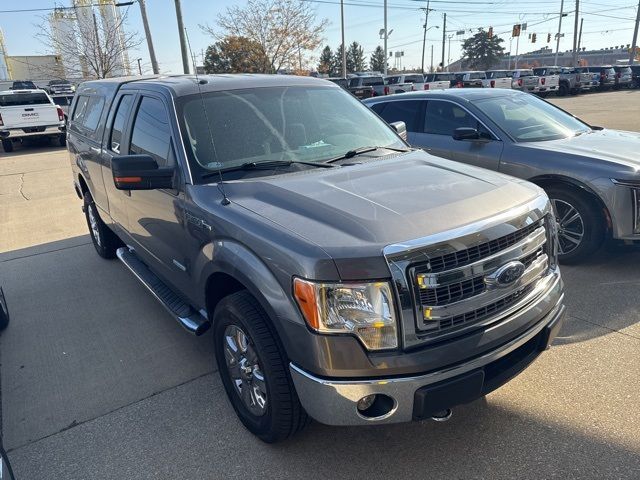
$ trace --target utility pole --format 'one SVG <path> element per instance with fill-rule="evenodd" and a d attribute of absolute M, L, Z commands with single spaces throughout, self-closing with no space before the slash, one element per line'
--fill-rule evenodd
<path fill-rule="evenodd" d="M 636 49 L 638 37 L 638 32 L 640 24 L 640 0 L 639 1 L 636 22 L 634 30 L 633 39 L 631 46 L 631 50 L 629 62 L 630 65 L 633 65 L 635 60 L 636 54 Z"/>
<path fill-rule="evenodd" d="M 387 73 L 387 60 L 388 56 L 387 47 L 388 32 L 387 17 L 387 0 L 384 0 L 384 53 L 385 57 L 384 70 L 384 74 L 386 77 Z"/>
<path fill-rule="evenodd" d="M 581 40 L 583 27 L 584 17 L 582 17 L 580 23 L 580 27 L 578 41 L 578 47 L 577 45 L 578 52 L 580 52 L 581 46 Z"/>
<path fill-rule="evenodd" d="M 576 0 L 575 13 L 574 27 L 573 48 L 573 53 L 572 66 L 576 66 L 577 62 L 577 42 L 578 30 L 579 8 L 579 0 Z"/>
<path fill-rule="evenodd" d="M 183 70 L 186 75 L 190 73 L 189 61 L 189 57 L 187 49 L 187 45 L 183 20 L 182 15 L 180 0 L 175 0 L 175 7 L 178 26 L 182 60 L 183 66 Z"/>
<path fill-rule="evenodd" d="M 454 35 L 455 34 L 451 34 L 447 36 L 448 40 L 448 45 L 447 64 L 447 72 L 449 71 L 448 66 L 450 62 L 451 58 L 450 56 L 451 40 Z M 444 64 L 442 67 L 442 71 L 444 71 Z"/>
<path fill-rule="evenodd" d="M 446 37 L 446 13 L 444 13 L 443 27 L 442 34 L 443 32 L 442 43 L 442 67 L 444 71 L 445 61 L 445 57 Z"/>
<path fill-rule="evenodd" d="M 141 63 L 142 58 L 137 58 L 137 62 L 139 71 L 139 75 L 142 76 L 142 72 Z"/>
<path fill-rule="evenodd" d="M 515 63 L 515 64 L 514 68 L 517 69 L 518 67 L 518 59 L 519 45 L 519 41 L 520 35 L 517 36 L 516 44 Z"/>
<path fill-rule="evenodd" d="M 560 15 L 559 22 L 558 31 L 556 35 L 556 50 L 555 55 L 554 66 L 558 66 L 558 59 L 559 45 L 561 36 L 561 32 L 563 13 L 564 0 L 561 0 Z"/>
<path fill-rule="evenodd" d="M 429 8 L 430 0 L 427 0 L 427 5 L 426 9 L 422 9 L 425 11 L 425 16 L 424 31 L 423 35 L 422 56 L 421 71 L 424 75 L 424 62 L 425 52 L 426 38 L 428 19 L 430 9 Z"/>
<path fill-rule="evenodd" d="M 432 73 L 434 69 L 433 65 L 434 47 L 432 43 L 431 48 L 431 57 L 430 68 L 429 73 Z"/>
<path fill-rule="evenodd" d="M 510 38 L 509 56 L 508 61 L 508 70 L 511 70 L 511 66 L 512 48 L 512 44 L 513 36 L 511 37 Z"/>
<path fill-rule="evenodd" d="M 149 52 L 152 68 L 154 74 L 159 74 L 159 69 L 156 57 L 154 48 L 147 16 L 145 0 L 138 0 L 140 8 L 142 20 Z"/>
<path fill-rule="evenodd" d="M 345 40 L 344 17 L 344 4 L 343 0 L 341 0 L 340 4 L 341 10 L 341 36 L 342 56 L 341 60 L 342 70 L 342 78 L 346 78 L 346 53 Z M 385 50 L 386 48 L 386 39 L 385 41 Z M 386 56 L 386 49 L 385 54 Z"/>

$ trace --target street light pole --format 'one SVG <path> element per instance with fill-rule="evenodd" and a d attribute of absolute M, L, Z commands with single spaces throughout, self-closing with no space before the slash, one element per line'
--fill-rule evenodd
<path fill-rule="evenodd" d="M 346 78 L 347 73 L 346 72 L 346 53 L 345 40 L 344 17 L 344 4 L 343 0 L 341 0 L 340 4 L 341 8 L 341 34 L 342 56 L 341 60 L 342 70 L 342 78 Z"/>
<path fill-rule="evenodd" d="M 425 11 L 425 20 L 424 27 L 422 51 L 422 56 L 421 71 L 424 75 L 424 60 L 425 54 L 426 38 L 428 19 L 430 9 L 429 8 L 430 0 L 427 0 L 427 5 L 426 9 L 421 9 Z"/>
<path fill-rule="evenodd" d="M 633 65 L 635 60 L 636 54 L 636 45 L 638 38 L 638 32 L 640 24 L 640 0 L 639 0 L 636 22 L 634 30 L 633 39 L 631 46 L 630 58 L 629 59 L 629 65 Z"/>
<path fill-rule="evenodd" d="M 388 57 L 387 44 L 388 35 L 387 14 L 387 0 L 384 0 L 384 53 L 385 57 L 384 68 L 384 74 L 386 77 L 387 73 L 387 61 Z"/>
<path fill-rule="evenodd" d="M 447 71 L 449 71 L 448 65 L 450 64 L 451 60 L 450 52 L 451 46 L 451 39 L 453 38 L 454 34 L 451 34 L 447 36 L 448 40 L 448 44 L 447 63 Z M 444 71 L 444 64 L 442 67 L 442 71 Z"/>
<path fill-rule="evenodd" d="M 142 58 L 137 58 L 137 62 L 139 71 L 139 75 L 142 76 L 141 62 Z"/>
<path fill-rule="evenodd" d="M 444 13 L 443 29 L 442 46 L 442 67 L 444 70 L 445 60 L 445 56 L 446 36 L 446 13 Z"/>
<path fill-rule="evenodd" d="M 175 4 L 176 16 L 178 25 L 181 50 L 182 61 L 183 65 L 183 71 L 186 75 L 190 73 L 189 61 L 189 57 L 187 49 L 187 45 L 183 20 L 181 8 L 180 0 L 174 0 Z"/>
<path fill-rule="evenodd" d="M 431 56 L 430 69 L 429 71 L 430 73 L 433 72 L 433 63 L 434 47 L 432 43 L 431 48 Z"/>
<path fill-rule="evenodd" d="M 578 30 L 579 8 L 579 0 L 576 0 L 575 11 L 574 29 L 573 44 L 573 53 L 572 66 L 576 66 L 577 62 L 577 42 Z"/>
<path fill-rule="evenodd" d="M 561 35 L 561 30 L 563 14 L 563 10 L 564 0 L 561 0 L 560 15 L 559 22 L 558 31 L 556 35 L 556 50 L 555 55 L 554 66 L 558 66 L 558 58 L 559 46 Z"/>
<path fill-rule="evenodd" d="M 152 68 L 153 74 L 159 74 L 159 69 L 156 57 L 151 34 L 147 16 L 145 0 L 138 0 L 140 8 L 142 20 L 149 52 Z"/>

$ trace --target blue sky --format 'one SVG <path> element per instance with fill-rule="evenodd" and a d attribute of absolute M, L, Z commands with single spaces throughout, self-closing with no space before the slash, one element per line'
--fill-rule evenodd
<path fill-rule="evenodd" d="M 438 63 L 441 56 L 443 12 L 447 12 L 447 35 L 451 35 L 451 60 L 458 58 L 462 40 L 469 35 L 469 29 L 493 26 L 494 32 L 504 38 L 508 51 L 511 24 L 528 22 L 528 33 L 537 32 L 537 44 L 531 44 L 527 37 L 521 37 L 520 53 L 547 46 L 554 48 L 556 43 L 546 44 L 547 33 L 554 35 L 558 28 L 558 14 L 560 10 L 560 0 L 431 0 L 429 26 L 438 25 L 439 29 L 431 28 L 427 35 L 426 65 L 430 64 L 430 47 L 434 44 L 434 63 Z M 582 0 L 580 4 L 584 23 L 582 45 L 589 49 L 631 44 L 638 0 Z M 35 36 L 40 17 L 48 12 L 7 12 L 8 10 L 43 9 L 58 5 L 69 6 L 72 0 L 0 0 L 0 27 L 4 32 L 7 51 L 10 55 L 48 54 Z M 419 68 L 422 49 L 422 26 L 425 14 L 418 9 L 426 6 L 426 0 L 389 0 L 388 23 L 393 32 L 389 39 L 389 51 L 404 50 L 403 66 Z M 181 73 L 181 61 L 173 0 L 146 0 L 151 30 L 161 71 Z M 383 0 L 345 0 L 346 42 L 359 41 L 368 55 L 381 41 L 377 33 L 383 25 Z M 194 53 L 198 55 L 213 40 L 197 26 L 204 23 L 215 24 L 215 19 L 227 6 L 244 4 L 245 0 L 182 0 L 183 15 Z M 325 33 L 325 43 L 335 48 L 340 42 L 339 0 L 310 0 L 319 18 L 328 18 L 330 23 Z M 571 13 L 563 19 L 561 51 L 572 48 L 574 1 L 567 0 L 564 10 Z M 128 6 L 128 31 L 139 31 L 142 39 L 143 31 L 138 5 Z M 129 53 L 131 60 L 142 56 L 144 65 L 151 70 L 144 41 L 137 51 Z M 465 35 L 456 35 L 456 30 L 466 30 Z"/>

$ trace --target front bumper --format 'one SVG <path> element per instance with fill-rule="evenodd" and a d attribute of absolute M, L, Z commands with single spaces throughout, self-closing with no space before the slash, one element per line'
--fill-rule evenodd
<path fill-rule="evenodd" d="M 404 422 L 429 418 L 439 411 L 472 401 L 485 395 L 499 387 L 525 369 L 553 340 L 561 327 L 565 313 L 562 295 L 552 310 L 530 329 L 499 347 L 463 363 L 420 375 L 405 377 L 347 380 L 324 379 L 314 376 L 291 363 L 290 370 L 300 400 L 307 413 L 319 422 L 330 425 L 363 425 Z M 370 394 L 384 395 L 393 400 L 389 410 L 377 417 L 365 417 L 357 410 L 357 401 Z"/>
<path fill-rule="evenodd" d="M 29 127 L 10 129 L 4 129 L 0 130 L 0 139 L 8 139 L 32 137 L 43 136 L 56 136 L 65 133 L 65 127 L 63 123 L 59 125 L 46 126 L 43 130 L 38 131 L 38 130 L 31 131 L 31 129 L 35 129 L 37 127 Z"/>

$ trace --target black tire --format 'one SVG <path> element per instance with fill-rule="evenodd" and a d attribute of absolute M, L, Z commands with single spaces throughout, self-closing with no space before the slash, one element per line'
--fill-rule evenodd
<path fill-rule="evenodd" d="M 57 139 L 58 141 L 59 146 L 64 147 L 66 146 L 66 134 L 60 134 Z"/>
<path fill-rule="evenodd" d="M 217 306 L 213 320 L 214 330 L 215 354 L 220 376 L 229 399 L 240 420 L 249 431 L 265 442 L 274 443 L 284 440 L 304 428 L 310 421 L 299 400 L 289 372 L 287 356 L 266 314 L 253 296 L 243 289 L 226 297 Z M 244 402 L 241 393 L 245 380 L 238 386 L 232 378 L 231 370 L 234 365 L 244 365 L 246 377 L 246 365 L 254 365 L 253 372 L 260 371 L 266 391 L 266 401 L 261 414 L 254 414 Z M 246 337 L 246 361 L 237 362 L 233 347 L 228 338 L 230 330 L 238 327 Z M 249 350 L 256 362 L 249 361 Z M 227 358 L 233 358 L 229 367 Z M 255 403 L 253 408 L 261 409 Z"/>
<path fill-rule="evenodd" d="M 13 143 L 11 140 L 7 139 L 3 139 L 2 141 L 2 145 L 4 152 L 9 153 L 13 151 L 14 150 Z"/>
<path fill-rule="evenodd" d="M 559 261 L 565 264 L 573 264 L 578 263 L 586 259 L 601 246 L 605 237 L 606 229 L 605 220 L 601 208 L 595 200 L 568 187 L 555 186 L 547 189 L 547 193 L 552 203 L 557 216 L 559 236 Z M 574 217 L 577 212 L 578 218 Z M 576 240 L 580 241 L 576 244 Z"/>
<path fill-rule="evenodd" d="M 569 88 L 567 84 L 565 83 L 561 83 L 559 86 L 559 88 L 557 94 L 559 96 L 566 96 L 569 92 Z"/>
<path fill-rule="evenodd" d="M 100 217 L 96 206 L 91 195 L 87 190 L 84 195 L 84 210 L 87 223 L 92 241 L 97 252 L 100 256 L 106 259 L 111 259 L 116 257 L 116 250 L 124 245 L 116 234 L 104 224 Z M 95 222 L 94 228 L 92 226 L 92 215 Z"/>

